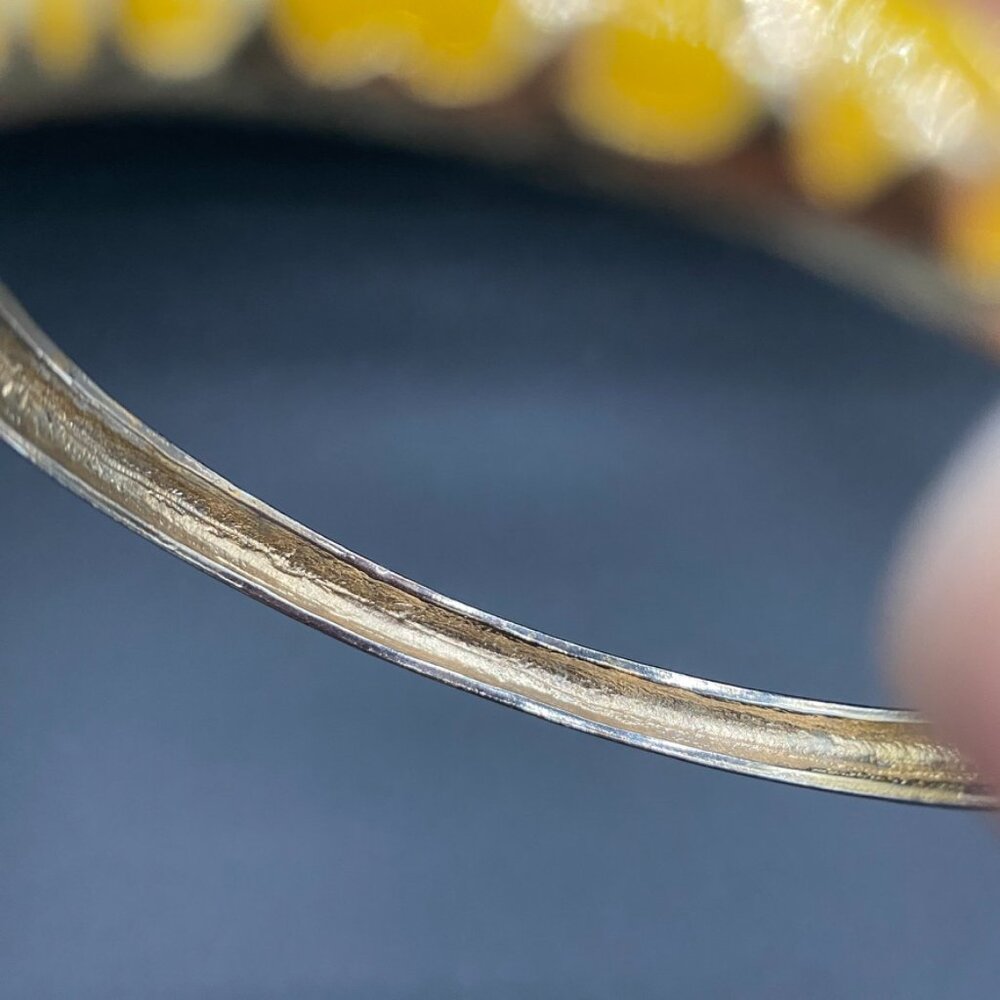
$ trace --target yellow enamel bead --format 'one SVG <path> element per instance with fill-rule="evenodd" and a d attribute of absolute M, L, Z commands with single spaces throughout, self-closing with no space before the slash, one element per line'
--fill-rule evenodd
<path fill-rule="evenodd" d="M 571 44 L 566 63 L 563 104 L 569 116 L 589 135 L 624 152 L 639 156 L 677 162 L 698 161 L 728 153 L 758 124 L 762 103 L 754 86 L 742 77 L 730 63 L 726 54 L 742 29 L 740 6 L 729 0 L 627 0 L 606 18 L 585 28 Z"/>
<path fill-rule="evenodd" d="M 440 104 L 460 104 L 490 99 L 509 89 L 532 67 L 538 47 L 538 33 L 515 0 L 410 0 L 408 5 L 413 21 L 415 43 L 409 51 L 404 72 L 406 82 L 418 97 Z"/>
<path fill-rule="evenodd" d="M 273 0 L 270 13 L 271 27 L 279 44 L 297 69 L 315 82 L 336 85 L 351 85 L 376 75 L 390 72 L 398 67 L 405 30 L 405 25 L 394 3 L 377 0 Z"/>
<path fill-rule="evenodd" d="M 243 0 L 120 0 L 117 24 L 118 41 L 123 53 L 140 68 L 151 74 L 174 78 L 195 77 L 211 71 L 220 65 L 243 35 L 250 6 Z"/>
<path fill-rule="evenodd" d="M 61 77 L 74 76 L 86 68 L 95 54 L 100 30 L 101 10 L 96 0 L 36 0 L 28 25 L 29 41 L 37 62 L 51 75 Z"/>
<path fill-rule="evenodd" d="M 839 80 L 828 78 L 805 85 L 796 103 L 794 116 L 789 126 L 787 135 L 792 172 L 799 186 L 809 198 L 824 207 L 842 209 L 857 207 L 871 200 L 905 167 L 904 158 L 879 127 L 865 98 L 864 89 L 843 78 Z"/>
<path fill-rule="evenodd" d="M 5 18 L 4 12 L 0 9 L 0 73 L 6 68 L 10 52 L 13 31 L 9 20 Z"/>
<path fill-rule="evenodd" d="M 348 86 L 378 75 L 389 75 L 406 84 L 421 99 L 438 104 L 470 104 L 500 95 L 524 76 L 533 63 L 538 33 L 515 0 L 334 0 L 274 0 L 271 18 L 275 36 L 295 66 L 315 82 Z"/>

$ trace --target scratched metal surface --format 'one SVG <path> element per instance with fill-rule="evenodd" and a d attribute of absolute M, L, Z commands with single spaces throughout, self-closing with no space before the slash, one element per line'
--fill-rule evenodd
<path fill-rule="evenodd" d="M 845 700 L 883 700 L 869 663 L 869 609 L 894 523 L 951 444 L 995 393 L 998 377 L 983 361 L 766 258 L 624 210 L 533 192 L 502 178 L 401 157 L 272 135 L 114 129 L 14 136 L 0 150 L 0 272 L 69 352 L 111 391 L 195 454 L 309 524 L 441 589 L 557 634 L 730 681 Z M 661 995 L 666 986 L 694 995 L 982 996 L 1000 974 L 997 913 L 1000 866 L 982 820 L 804 793 L 735 779 L 591 741 L 413 679 L 244 603 L 104 521 L 7 452 L 0 456 L 3 575 L 0 581 L 0 857 L 0 934 L 6 995 L 320 996 L 543 995 Z M 310 362 L 283 368 L 280 339 L 295 335 Z M 634 608 L 621 595 L 637 589 L 648 599 Z"/>

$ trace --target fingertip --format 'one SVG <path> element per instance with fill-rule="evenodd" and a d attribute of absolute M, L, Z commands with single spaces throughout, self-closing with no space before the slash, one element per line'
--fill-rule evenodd
<path fill-rule="evenodd" d="M 917 509 L 904 536 L 889 578 L 885 631 L 885 655 L 891 683 L 905 703 L 919 710 L 942 738 L 955 745 L 977 767 L 987 783 L 1000 787 L 1000 415 L 995 415 L 976 435 Z"/>

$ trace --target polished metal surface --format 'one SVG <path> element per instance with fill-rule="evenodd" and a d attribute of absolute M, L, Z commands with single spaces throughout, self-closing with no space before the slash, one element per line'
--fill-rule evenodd
<path fill-rule="evenodd" d="M 35 464 L 112 517 L 218 579 L 311 626 L 408 669 L 567 726 L 644 749 L 732 771 L 828 790 L 928 804 L 989 808 L 994 798 L 952 749 L 936 744 L 919 718 L 905 712 L 810 701 L 717 683 L 613 657 L 537 633 L 450 600 L 362 558 L 287 518 L 195 462 L 111 400 L 47 340 L 5 291 L 0 290 L 0 436 Z"/>

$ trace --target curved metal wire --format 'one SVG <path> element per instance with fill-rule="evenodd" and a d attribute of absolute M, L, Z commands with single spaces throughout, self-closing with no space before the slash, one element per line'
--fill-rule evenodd
<path fill-rule="evenodd" d="M 164 440 L 101 391 L 41 333 L 0 286 L 0 437 L 46 472 L 104 512 L 212 576 L 305 623 L 400 666 L 557 723 L 648 750 L 728 770 L 822 789 L 928 804 L 980 807 L 993 806 L 994 798 L 952 749 L 935 743 L 920 720 L 908 713 L 811 701 L 727 685 L 621 659 L 543 635 L 448 599 L 385 569 L 294 522 L 216 475 Z"/>

